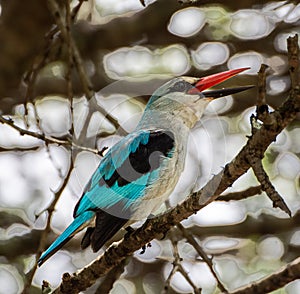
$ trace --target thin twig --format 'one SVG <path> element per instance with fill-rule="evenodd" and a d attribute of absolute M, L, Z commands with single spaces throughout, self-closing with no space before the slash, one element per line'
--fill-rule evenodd
<path fill-rule="evenodd" d="M 27 281 L 24 286 L 23 293 L 22 291 L 23 294 L 28 293 L 32 280 L 37 269 L 37 262 L 42 253 L 45 248 L 46 243 L 48 234 L 51 230 L 51 225 L 53 214 L 56 205 L 69 180 L 71 173 L 73 170 L 73 160 L 71 155 L 70 158 L 70 165 L 67 173 L 60 187 L 54 194 L 54 199 L 46 210 L 48 211 L 48 217 L 46 226 L 41 235 L 38 250 L 37 249 L 36 261 L 32 269 L 27 273 L 26 278 Z M 58 169 L 60 177 L 61 175 Z"/>
<path fill-rule="evenodd" d="M 0 152 L 21 152 L 36 151 L 42 147 L 40 146 L 34 146 L 32 147 L 14 147 L 12 148 L 0 147 Z"/>
<path fill-rule="evenodd" d="M 284 211 L 285 212 L 291 217 L 291 212 L 284 200 L 276 190 L 269 179 L 269 178 L 262 165 L 262 164 L 261 160 L 256 158 L 251 157 L 247 157 L 251 165 L 257 179 L 260 182 L 262 190 L 266 192 L 267 195 L 273 203 L 273 207 L 277 207 Z"/>
<path fill-rule="evenodd" d="M 48 136 L 44 134 L 42 134 L 32 131 L 27 130 L 17 126 L 11 118 L 8 119 L 0 115 L 0 122 L 4 124 L 6 124 L 10 126 L 19 132 L 21 136 L 26 135 L 36 138 L 45 142 L 45 144 L 54 144 L 61 145 L 67 147 L 72 147 L 85 151 L 91 152 L 101 156 L 103 156 L 103 151 L 105 151 L 105 149 L 100 150 L 100 151 L 96 149 L 90 148 L 83 146 L 81 146 L 69 140 L 62 140 Z"/>
<path fill-rule="evenodd" d="M 30 135 L 28 136 L 34 137 L 43 141 L 46 143 L 50 144 L 53 143 L 60 145 L 69 145 L 68 141 L 61 140 L 46 136 L 46 135 L 27 130 L 17 126 L 11 118 L 7 119 L 1 115 L 0 116 L 0 122 L 4 124 L 6 124 L 10 126 L 19 132 L 21 136 L 26 135 Z"/>
<path fill-rule="evenodd" d="M 220 290 L 225 293 L 227 293 L 227 290 L 219 279 L 213 267 L 213 265 L 212 258 L 209 258 L 205 252 L 198 243 L 195 239 L 184 227 L 181 223 L 180 223 L 176 225 L 179 230 L 180 230 L 182 234 L 187 240 L 194 248 L 202 259 L 208 266 L 209 267 L 211 272 L 215 278 L 217 282 L 217 285 Z"/>
<path fill-rule="evenodd" d="M 70 38 L 70 44 L 72 48 L 73 56 L 74 60 L 74 64 L 77 70 L 82 86 L 87 99 L 89 101 L 93 100 L 93 105 L 97 105 L 97 109 L 110 121 L 119 132 L 123 134 L 128 134 L 120 125 L 116 119 L 107 112 L 104 108 L 97 104 L 95 95 L 92 84 L 85 71 L 79 51 L 73 39 L 74 38 Z M 47 0 L 49 8 L 52 13 L 61 32 L 63 38 L 67 43 L 67 31 L 65 26 L 63 17 L 61 15 L 59 7 L 55 0 Z M 93 111 L 94 108 L 89 107 L 89 111 Z M 82 138 L 79 138 L 80 143 Z M 90 114 L 87 119 L 91 117 Z M 82 135 L 85 137 L 86 133 Z M 89 124 L 89 119 L 88 122 Z"/>
<path fill-rule="evenodd" d="M 165 285 L 163 290 L 161 294 L 167 294 L 170 287 L 172 277 L 174 276 L 177 271 L 177 267 L 174 264 L 173 262 L 173 266 L 172 269 L 167 278 L 165 282 Z"/>
<path fill-rule="evenodd" d="M 73 101 L 73 88 L 71 74 L 72 76 L 73 62 L 73 48 L 71 45 L 71 38 L 72 40 L 71 31 L 71 16 L 70 5 L 69 1 L 65 1 L 65 7 L 66 13 L 65 20 L 66 26 L 65 24 L 66 30 L 66 41 L 68 56 L 67 60 L 68 66 L 67 75 L 66 73 L 67 89 L 67 96 L 70 103 L 70 114 L 71 126 L 69 131 L 72 139 L 74 135 L 74 128 Z"/>
<path fill-rule="evenodd" d="M 173 246 L 174 261 L 173 262 L 173 268 L 167 280 L 169 281 L 169 284 L 166 284 L 165 291 L 166 294 L 170 286 L 170 282 L 173 275 L 177 272 L 179 272 L 185 279 L 190 285 L 193 289 L 193 293 L 200 294 L 201 294 L 201 289 L 197 287 L 189 276 L 185 269 L 183 268 L 182 263 L 183 260 L 180 255 L 178 249 L 178 241 L 174 236 L 173 230 L 172 232 L 171 230 L 170 239 Z"/>
<path fill-rule="evenodd" d="M 28 113 L 28 107 L 27 109 L 28 102 L 32 100 L 33 98 L 34 88 L 37 77 L 40 71 L 46 64 L 49 61 L 50 57 L 50 53 L 54 46 L 54 41 L 59 41 L 59 39 L 54 37 L 57 32 L 58 31 L 56 26 L 52 27 L 50 31 L 46 34 L 45 39 L 45 43 L 44 47 L 43 54 L 38 55 L 34 60 L 32 64 L 31 69 L 25 74 L 24 78 L 24 82 L 27 86 L 25 96 L 25 101 L 24 105 L 25 111 L 25 117 L 27 117 Z"/>

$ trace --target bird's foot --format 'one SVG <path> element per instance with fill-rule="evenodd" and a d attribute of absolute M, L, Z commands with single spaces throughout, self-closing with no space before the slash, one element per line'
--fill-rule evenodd
<path fill-rule="evenodd" d="M 142 252 L 141 250 L 140 254 L 144 254 L 146 250 L 147 247 L 152 247 L 151 242 L 150 241 L 147 245 L 143 245 L 142 248 Z"/>

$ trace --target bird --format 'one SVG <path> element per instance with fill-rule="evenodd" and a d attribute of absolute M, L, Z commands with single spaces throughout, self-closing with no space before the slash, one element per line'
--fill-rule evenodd
<path fill-rule="evenodd" d="M 81 242 L 81 248 L 85 250 L 89 245 L 95 253 L 120 230 L 136 221 L 145 219 L 154 213 L 168 198 L 175 187 L 184 168 L 189 132 L 201 118 L 206 107 L 212 100 L 246 90 L 253 86 L 245 86 L 216 90 L 206 90 L 250 68 L 237 68 L 199 78 L 182 76 L 171 79 L 156 90 L 150 98 L 146 106 L 142 116 L 135 130 L 131 133 L 124 137 L 109 149 L 102 159 L 88 183 L 75 207 L 73 215 L 74 220 L 38 259 L 38 265 L 40 266 L 70 240 L 78 232 L 87 227 L 85 234 Z"/>

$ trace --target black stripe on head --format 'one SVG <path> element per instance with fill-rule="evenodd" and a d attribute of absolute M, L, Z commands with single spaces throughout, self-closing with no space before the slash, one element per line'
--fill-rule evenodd
<path fill-rule="evenodd" d="M 176 82 L 173 86 L 169 88 L 168 93 L 173 92 L 180 92 L 185 93 L 192 88 L 193 88 L 193 85 L 186 81 L 182 79 L 180 79 L 180 80 Z"/>
<path fill-rule="evenodd" d="M 121 166 L 117 169 L 115 171 L 109 179 L 101 178 L 98 184 L 101 186 L 105 184 L 110 187 L 112 187 L 116 181 L 119 187 L 124 186 L 127 184 L 136 180 L 145 174 L 154 170 L 158 169 L 162 161 L 163 157 L 172 157 L 171 152 L 174 147 L 175 142 L 173 133 L 169 131 L 152 131 L 149 136 L 148 142 L 145 144 L 140 144 L 134 153 L 130 153 L 129 157 L 125 159 Z"/>

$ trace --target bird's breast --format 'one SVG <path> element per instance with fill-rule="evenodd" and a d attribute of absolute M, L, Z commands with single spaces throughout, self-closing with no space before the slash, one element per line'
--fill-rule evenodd
<path fill-rule="evenodd" d="M 143 196 L 137 204 L 138 208 L 134 214 L 134 218 L 138 220 L 147 217 L 158 209 L 168 198 L 174 189 L 183 170 L 184 166 L 186 151 L 184 145 L 176 143 L 171 157 L 163 156 L 160 163 L 160 167 L 157 171 L 157 174 L 153 175 L 153 178 L 149 178 L 148 184 L 146 188 Z"/>

